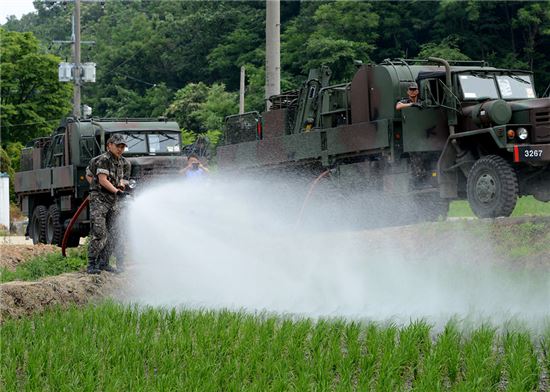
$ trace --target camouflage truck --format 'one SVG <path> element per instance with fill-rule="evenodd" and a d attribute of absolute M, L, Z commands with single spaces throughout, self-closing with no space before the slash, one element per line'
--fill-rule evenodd
<path fill-rule="evenodd" d="M 380 64 L 360 65 L 351 82 L 334 85 L 329 85 L 331 70 L 325 67 L 310 71 L 309 78 L 300 89 L 270 97 L 271 109 L 263 113 L 252 112 L 228 117 L 225 123 L 225 144 L 218 149 L 219 168 L 238 171 L 276 170 L 286 168 L 315 173 L 329 168 L 343 192 L 352 188 L 377 191 L 386 197 L 405 195 L 413 199 L 423 219 L 432 220 L 447 213 L 450 200 L 467 199 L 477 217 L 509 216 L 512 212 L 519 196 L 531 195 L 543 202 L 550 201 L 550 99 L 536 97 L 532 74 L 526 71 L 493 68 L 482 62 L 453 62 L 437 58 L 425 60 L 386 60 Z M 419 85 L 421 105 L 396 111 L 396 103 L 404 96 L 411 81 Z"/>
<path fill-rule="evenodd" d="M 132 166 L 129 182 L 132 187 L 140 185 L 154 177 L 177 173 L 184 166 L 184 158 L 181 154 L 181 136 L 178 124 L 161 119 L 99 119 L 77 120 L 67 117 L 51 136 L 32 140 L 22 151 L 20 171 L 16 173 L 14 185 L 23 213 L 29 217 L 28 234 L 32 237 L 33 243 L 60 244 L 69 221 L 88 194 L 89 185 L 85 177 L 85 170 L 90 160 L 105 151 L 106 142 L 112 133 L 120 133 L 124 135 L 128 144 L 124 155 L 131 162 Z M 89 234 L 89 211 L 84 211 L 80 216 L 70 235 L 68 246 L 77 246 L 80 238 Z"/>

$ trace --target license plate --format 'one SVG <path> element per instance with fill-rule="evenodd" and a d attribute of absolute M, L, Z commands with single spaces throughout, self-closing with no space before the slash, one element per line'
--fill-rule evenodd
<path fill-rule="evenodd" d="M 550 161 L 550 145 L 514 145 L 514 162 L 533 161 Z"/>

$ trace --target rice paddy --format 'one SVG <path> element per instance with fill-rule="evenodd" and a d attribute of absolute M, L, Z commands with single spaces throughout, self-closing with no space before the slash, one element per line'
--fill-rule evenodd
<path fill-rule="evenodd" d="M 5 321 L 1 329 L 0 389 L 7 391 L 136 391 L 147 390 L 170 391 L 302 391 L 306 390 L 333 391 L 397 391 L 404 390 L 427 391 L 543 391 L 549 389 L 550 357 L 550 324 L 535 334 L 521 328 L 496 328 L 488 324 L 470 328 L 452 320 L 439 331 L 421 319 L 402 326 L 335 319 L 316 320 L 223 311 L 198 311 L 136 307 L 108 301 L 82 308 L 56 309 L 26 319 Z"/>

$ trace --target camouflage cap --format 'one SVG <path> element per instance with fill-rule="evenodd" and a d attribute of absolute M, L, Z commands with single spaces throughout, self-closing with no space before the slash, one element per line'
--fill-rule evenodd
<path fill-rule="evenodd" d="M 418 86 L 416 82 L 410 82 L 408 86 L 408 89 L 418 89 Z"/>
<path fill-rule="evenodd" d="M 107 143 L 112 143 L 118 145 L 118 144 L 122 144 L 127 145 L 127 143 L 125 138 L 122 134 L 114 133 L 116 134 L 112 134 L 107 141 Z"/>

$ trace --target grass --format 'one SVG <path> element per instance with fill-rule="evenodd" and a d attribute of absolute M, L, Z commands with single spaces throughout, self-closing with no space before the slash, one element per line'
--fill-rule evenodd
<path fill-rule="evenodd" d="M 0 283 L 3 283 L 16 280 L 32 281 L 43 277 L 56 275 L 67 272 L 78 271 L 87 265 L 87 258 L 86 247 L 81 247 L 74 249 L 68 249 L 68 253 L 66 259 L 61 255 L 61 251 L 54 253 L 47 254 L 35 257 L 26 262 L 17 265 L 14 271 L 8 269 L 4 267 L 0 268 Z"/>
<path fill-rule="evenodd" d="M 453 321 L 436 335 L 428 323 L 418 321 L 403 327 L 336 320 L 292 320 L 267 316 L 228 312 L 163 310 L 122 305 L 108 302 L 82 308 L 56 309 L 29 319 L 6 321 L 1 330 L 0 389 L 7 391 L 31 390 L 44 391 L 98 390 L 109 391 L 129 390 L 198 391 L 219 391 L 248 390 L 255 391 L 354 390 L 387 391 L 409 390 L 426 391 L 454 390 L 458 391 L 541 390 L 541 375 L 550 371 L 550 324 L 543 335 L 535 338 L 527 332 L 517 331 L 498 332 L 490 326 L 483 326 L 470 332 L 461 332 Z"/>
<path fill-rule="evenodd" d="M 526 261 L 526 258 L 531 258 L 533 262 L 542 266 L 550 253 L 550 221 L 543 220 L 536 222 L 529 222 L 517 223 L 502 221 L 457 220 L 459 221 L 444 221 L 423 226 L 423 232 L 429 233 L 436 238 L 456 238 L 468 241 L 472 249 L 476 247 L 485 248 L 489 245 L 495 250 L 497 255 L 503 260 L 514 261 Z"/>
<path fill-rule="evenodd" d="M 542 202 L 538 201 L 531 196 L 519 198 L 515 208 L 511 216 L 539 215 L 543 215 L 547 216 L 550 215 L 550 202 Z M 467 201 L 462 200 L 460 201 L 455 201 L 451 203 L 448 216 L 451 217 L 475 217 L 469 206 Z"/>

